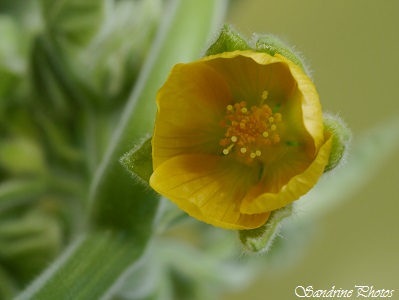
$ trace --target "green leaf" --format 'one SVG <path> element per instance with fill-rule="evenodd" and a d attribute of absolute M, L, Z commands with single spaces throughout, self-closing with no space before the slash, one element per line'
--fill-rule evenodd
<path fill-rule="evenodd" d="M 232 26 L 228 24 L 222 25 L 222 27 L 218 36 L 216 40 L 209 48 L 205 53 L 205 56 L 213 55 L 218 54 L 225 52 L 231 52 L 237 50 L 249 50 L 250 48 L 248 44 Z"/>
<path fill-rule="evenodd" d="M 108 232 L 98 232 L 82 237 L 69 247 L 62 256 L 35 281 L 31 284 L 32 285 L 15 299 L 18 300 L 42 300 L 65 299 L 83 300 L 92 299 L 107 299 L 113 291 L 113 287 L 118 284 L 118 279 L 123 273 L 128 271 L 129 262 L 133 262 L 139 258 L 143 249 L 137 246 L 136 241 L 123 234 L 110 231 Z"/>
<path fill-rule="evenodd" d="M 152 138 L 147 138 L 142 144 L 135 148 L 134 148 L 123 156 L 120 161 L 131 174 L 135 177 L 147 183 L 148 183 L 151 176 L 153 172 L 152 157 L 152 146 L 151 144 Z"/>

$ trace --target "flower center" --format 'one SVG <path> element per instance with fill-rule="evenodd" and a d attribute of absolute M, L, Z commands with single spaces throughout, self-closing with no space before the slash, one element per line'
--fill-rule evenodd
<path fill-rule="evenodd" d="M 222 153 L 225 155 L 235 152 L 239 157 L 245 158 L 245 162 L 249 163 L 261 156 L 264 146 L 276 144 L 280 141 L 280 137 L 277 131 L 277 127 L 283 116 L 279 113 L 273 113 L 271 109 L 267 104 L 262 104 L 267 97 L 267 90 L 262 93 L 262 100 L 259 106 L 254 106 L 247 108 L 245 101 L 226 106 L 226 113 L 223 119 L 220 123 L 221 127 L 226 129 L 225 136 L 219 142 L 220 146 L 224 147 Z"/>

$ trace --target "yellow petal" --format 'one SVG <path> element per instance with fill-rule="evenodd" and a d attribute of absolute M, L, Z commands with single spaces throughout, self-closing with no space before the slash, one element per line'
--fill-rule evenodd
<path fill-rule="evenodd" d="M 253 187 L 248 193 L 243 201 L 240 209 L 242 213 L 249 214 L 255 214 L 278 209 L 298 199 L 305 194 L 314 186 L 321 176 L 328 161 L 332 143 L 331 136 L 321 147 L 316 157 L 309 167 L 300 174 L 291 178 L 288 183 L 283 186 L 278 192 L 270 193 L 264 193 L 265 187 L 260 184 Z"/>
<path fill-rule="evenodd" d="M 169 199 L 190 215 L 209 224 L 227 229 L 250 229 L 258 227 L 265 223 L 269 216 L 269 213 L 247 215 L 240 212 L 241 201 L 252 182 L 254 177 L 253 169 L 244 166 L 228 164 L 222 157 L 214 155 L 205 155 L 198 154 L 194 155 L 184 155 L 174 157 L 166 161 L 157 167 L 150 179 L 150 184 L 152 188 Z"/>
<path fill-rule="evenodd" d="M 297 146 L 277 145 L 274 150 L 275 154 L 270 151 L 269 156 L 277 156 L 269 163 L 264 165 L 262 175 L 260 182 L 260 186 L 262 187 L 262 193 L 277 193 L 294 177 L 304 172 L 314 160 L 314 157 L 310 159 L 303 146 Z"/>
<path fill-rule="evenodd" d="M 313 139 L 315 148 L 314 153 L 317 153 L 319 148 L 323 143 L 324 139 L 323 132 L 324 128 L 323 127 L 322 111 L 319 96 L 313 83 L 309 77 L 304 73 L 302 69 L 289 60 L 282 56 L 278 54 L 275 55 L 286 63 L 289 68 L 291 73 L 295 79 L 298 85 L 298 89 L 300 93 L 301 108 L 303 116 L 303 123 L 306 129 Z"/>
<path fill-rule="evenodd" d="M 285 62 L 277 58 L 264 53 L 258 53 L 251 51 L 236 51 L 206 58 L 205 57 L 202 61 L 217 71 L 226 81 L 233 96 L 233 100 L 237 102 L 246 101 L 248 106 L 258 105 L 262 98 L 263 91 L 268 91 L 267 104 L 288 101 L 291 97 L 291 95 L 296 86 L 295 80 L 291 74 L 289 69 Z"/>
<path fill-rule="evenodd" d="M 157 100 L 158 110 L 154 132 L 153 145 L 153 163 L 154 169 L 163 162 L 171 157 L 178 155 L 196 152 L 220 152 L 219 140 L 224 133 L 219 123 L 223 116 L 225 109 L 231 99 L 231 94 L 223 78 L 214 70 L 205 64 L 197 63 L 176 65 L 172 70 L 167 81 L 157 94 Z"/>

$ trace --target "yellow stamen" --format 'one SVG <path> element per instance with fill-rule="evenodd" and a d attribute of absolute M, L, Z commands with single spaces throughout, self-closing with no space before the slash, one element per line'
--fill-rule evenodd
<path fill-rule="evenodd" d="M 267 91 L 263 91 L 261 98 L 264 100 L 266 100 L 268 96 L 268 92 Z"/>
<path fill-rule="evenodd" d="M 226 147 L 223 151 L 223 154 L 227 155 L 228 153 L 229 155 L 230 151 L 234 145 L 235 144 L 231 144 L 227 149 Z"/>
<path fill-rule="evenodd" d="M 268 151 L 267 146 L 280 143 L 280 137 L 276 125 L 281 122 L 281 114 L 277 113 L 273 114 L 272 110 L 268 105 L 261 102 L 257 105 L 247 108 L 245 100 L 231 105 L 226 105 L 226 113 L 223 119 L 219 124 L 225 131 L 224 137 L 219 141 L 219 145 L 223 147 L 222 154 L 227 155 L 233 152 L 239 154 L 235 157 L 240 160 L 243 158 L 245 163 L 251 164 L 255 159 Z M 267 90 L 262 94 L 267 98 Z M 233 149 L 235 145 L 237 145 L 235 152 Z"/>

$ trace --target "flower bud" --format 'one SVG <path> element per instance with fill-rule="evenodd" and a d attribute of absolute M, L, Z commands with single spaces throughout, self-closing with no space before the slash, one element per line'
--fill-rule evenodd
<path fill-rule="evenodd" d="M 340 117 L 329 114 L 323 114 L 324 123 L 324 130 L 328 132 L 332 135 L 332 146 L 330 154 L 328 163 L 325 168 L 324 172 L 328 172 L 336 167 L 342 162 L 343 162 L 346 155 L 349 144 L 351 140 L 351 132 L 345 123 Z"/>
<path fill-rule="evenodd" d="M 256 254 L 266 252 L 269 250 L 279 230 L 279 226 L 281 221 L 286 218 L 292 215 L 293 211 L 293 205 L 292 203 L 284 207 L 273 211 L 272 211 L 267 222 L 263 225 L 257 228 L 248 230 L 243 230 L 239 231 L 239 236 L 240 240 L 243 245 L 245 250 L 247 253 Z"/>

